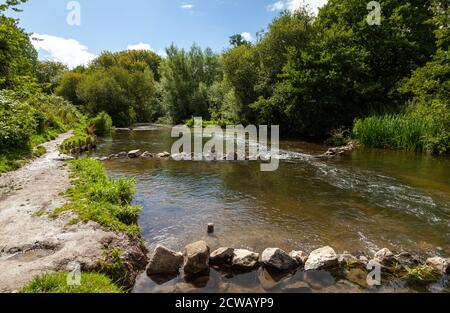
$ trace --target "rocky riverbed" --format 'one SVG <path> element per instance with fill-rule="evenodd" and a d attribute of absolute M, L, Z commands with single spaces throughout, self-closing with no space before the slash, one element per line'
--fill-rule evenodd
<path fill-rule="evenodd" d="M 429 258 L 425 260 L 406 252 L 396 254 L 385 248 L 370 256 L 345 253 L 339 254 L 332 248 L 327 246 L 315 250 L 308 254 L 302 251 L 292 251 L 288 253 L 278 248 L 267 248 L 261 253 L 248 250 L 223 247 L 211 252 L 209 246 L 203 241 L 199 241 L 186 246 L 182 252 L 173 251 L 159 244 L 153 252 L 147 270 L 147 274 L 156 285 L 161 287 L 155 290 L 159 292 L 195 292 L 206 286 L 210 279 L 221 279 L 216 276 L 228 277 L 245 276 L 252 272 L 258 272 L 257 276 L 260 286 L 250 291 L 311 292 L 311 290 L 322 288 L 323 280 L 339 280 L 338 285 L 346 285 L 346 292 L 370 290 L 375 291 L 377 286 L 403 283 L 403 286 L 423 287 L 434 284 L 439 281 L 448 280 L 450 272 L 450 259 L 439 257 Z M 229 283 L 222 282 L 215 288 L 225 292 L 230 288 Z M 176 277 L 180 277 L 177 283 L 171 284 Z M 377 270 L 379 270 L 379 282 L 377 278 Z M 231 288 L 231 292 L 240 290 Z"/>

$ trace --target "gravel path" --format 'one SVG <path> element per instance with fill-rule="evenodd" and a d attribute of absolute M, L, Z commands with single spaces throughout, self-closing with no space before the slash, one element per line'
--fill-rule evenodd
<path fill-rule="evenodd" d="M 70 186 L 69 171 L 67 164 L 59 153 L 57 147 L 66 139 L 73 134 L 69 132 L 50 142 L 43 144 L 47 151 L 46 155 L 34 160 L 19 170 L 5 174 L 0 177 L 0 292 L 15 292 L 19 290 L 36 275 L 54 271 L 70 271 L 69 264 L 74 261 L 79 263 L 82 270 L 94 270 L 99 259 L 104 257 L 104 248 L 119 247 L 124 251 L 124 257 L 139 264 L 130 264 L 131 276 L 142 267 L 146 261 L 145 248 L 140 247 L 135 241 L 123 234 L 104 231 L 97 223 L 93 222 L 68 225 L 69 221 L 73 219 L 73 214 L 68 212 L 55 219 L 49 218 L 47 214 L 53 210 L 60 207 L 67 201 L 61 194 Z"/>

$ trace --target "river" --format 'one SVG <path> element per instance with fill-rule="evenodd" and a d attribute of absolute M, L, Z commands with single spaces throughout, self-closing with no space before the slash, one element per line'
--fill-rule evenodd
<path fill-rule="evenodd" d="M 105 161 L 105 167 L 112 177 L 135 177 L 139 191 L 134 202 L 144 208 L 138 222 L 142 229 L 142 237 L 151 250 L 158 243 L 179 251 L 187 244 L 199 240 L 206 240 L 212 250 L 222 246 L 251 249 L 260 252 L 269 247 L 278 247 L 288 251 L 295 249 L 309 252 L 326 244 L 338 251 L 371 255 L 384 246 L 394 251 L 407 251 L 423 256 L 450 255 L 450 159 L 414 153 L 360 148 L 349 156 L 327 159 L 321 158 L 327 147 L 295 140 L 281 140 L 281 159 L 279 169 L 274 172 L 261 172 L 259 163 L 254 161 L 232 162 L 225 161 L 211 162 L 178 161 L 158 159 L 120 159 Z M 154 153 L 171 150 L 172 140 L 169 126 L 139 127 L 132 131 L 117 130 L 110 138 L 102 139 L 94 156 L 105 156 L 115 153 L 137 149 Z M 232 285 L 232 291 L 259 291 L 260 272 L 231 278 L 227 283 Z M 143 275 L 135 287 L 136 292 L 166 291 L 176 284 L 180 285 L 180 278 L 160 286 Z M 221 291 L 218 281 L 223 282 L 218 273 L 214 272 L 206 283 L 200 283 L 198 291 Z M 325 286 L 317 289 L 340 288 L 332 277 L 324 274 L 317 281 L 325 281 Z M 206 225 L 211 222 L 215 224 L 215 234 L 206 234 Z"/>

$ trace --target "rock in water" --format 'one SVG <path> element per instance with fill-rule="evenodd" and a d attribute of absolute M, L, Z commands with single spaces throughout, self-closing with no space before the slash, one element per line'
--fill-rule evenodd
<path fill-rule="evenodd" d="M 147 275 L 168 274 L 177 273 L 183 262 L 183 255 L 179 252 L 175 252 L 169 249 L 164 247 L 165 246 L 158 245 L 155 250 L 149 264 L 147 268 Z"/>
<path fill-rule="evenodd" d="M 231 265 L 234 253 L 234 249 L 230 248 L 222 247 L 212 252 L 210 256 L 210 262 L 211 264 L 222 265 Z"/>
<path fill-rule="evenodd" d="M 289 256 L 295 260 L 299 266 L 304 266 L 308 257 L 308 256 L 305 252 L 301 251 L 295 251 L 295 250 L 290 252 Z"/>
<path fill-rule="evenodd" d="M 426 265 L 430 266 L 442 273 L 446 274 L 450 274 L 450 263 L 448 259 L 445 259 L 441 257 L 433 257 L 435 258 L 430 258 L 426 260 Z"/>
<path fill-rule="evenodd" d="M 259 254 L 248 250 L 242 249 L 235 249 L 234 252 L 232 262 L 232 267 L 238 270 L 249 270 L 253 269 L 257 267 L 259 258 Z"/>
<path fill-rule="evenodd" d="M 330 247 L 326 246 L 313 251 L 309 256 L 305 264 L 305 270 L 319 270 L 329 268 L 338 265 L 338 258 L 334 250 Z"/>
<path fill-rule="evenodd" d="M 419 266 L 423 264 L 420 260 L 411 254 L 407 252 L 403 252 L 395 256 L 396 261 L 403 266 L 411 267 L 415 267 Z"/>
<path fill-rule="evenodd" d="M 386 248 L 384 248 L 382 249 L 376 253 L 374 257 L 375 261 L 384 266 L 388 266 L 387 267 L 394 265 L 397 261 L 395 258 L 394 254 L 388 249 Z"/>
<path fill-rule="evenodd" d="M 285 271 L 295 269 L 297 266 L 297 262 L 284 251 L 280 249 L 276 248 L 268 248 L 262 253 L 261 260 L 262 264 L 267 267 L 280 271 Z"/>
<path fill-rule="evenodd" d="M 127 155 L 127 152 L 121 152 L 117 154 L 117 158 L 118 158 L 122 159 L 127 157 L 128 153 Z"/>
<path fill-rule="evenodd" d="M 172 155 L 170 153 L 165 151 L 166 152 L 164 152 L 157 154 L 157 157 L 160 158 L 168 158 Z"/>
<path fill-rule="evenodd" d="M 197 242 L 186 246 L 184 252 L 184 270 L 185 274 L 189 276 L 192 275 L 196 275 L 206 271 L 209 269 L 209 263 L 210 249 L 207 244 L 203 241 L 199 241 Z"/>
<path fill-rule="evenodd" d="M 133 150 L 129 152 L 128 153 L 128 157 L 131 158 L 138 158 L 142 154 L 141 150 Z"/>

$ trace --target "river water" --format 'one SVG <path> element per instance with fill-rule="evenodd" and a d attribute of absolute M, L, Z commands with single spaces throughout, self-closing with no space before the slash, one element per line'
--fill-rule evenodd
<path fill-rule="evenodd" d="M 198 162 L 155 159 L 111 160 L 104 163 L 111 177 L 135 177 L 139 191 L 134 201 L 143 207 L 139 222 L 143 238 L 151 250 L 157 243 L 178 250 L 197 240 L 206 240 L 213 250 L 222 246 L 251 249 L 260 252 L 269 247 L 278 247 L 288 251 L 295 249 L 308 252 L 325 245 L 332 246 L 338 253 L 347 252 L 372 256 L 379 248 L 387 247 L 394 251 L 407 251 L 423 256 L 450 256 L 450 160 L 420 154 L 372 149 L 358 149 L 349 156 L 327 159 L 319 157 L 326 151 L 326 147 L 294 140 L 284 140 L 280 143 L 281 157 L 279 169 L 274 172 L 261 172 L 259 163 L 254 161 L 234 162 Z M 160 286 L 143 274 L 134 288 L 136 292 L 179 291 L 194 289 L 198 291 L 264 291 L 261 282 L 262 271 L 225 279 L 214 270 L 207 281 L 185 283 L 180 277 Z M 100 156 L 137 149 L 154 153 L 171 150 L 173 140 L 168 127 L 155 126 L 138 128 L 132 131 L 116 131 L 111 138 L 102 140 L 95 155 Z M 316 278 L 317 290 L 340 291 L 355 288 L 324 274 Z M 206 225 L 211 222 L 215 224 L 215 234 L 206 235 Z M 297 273 L 292 279 L 305 281 L 304 273 Z M 283 284 L 276 284 L 276 288 L 282 288 Z"/>

